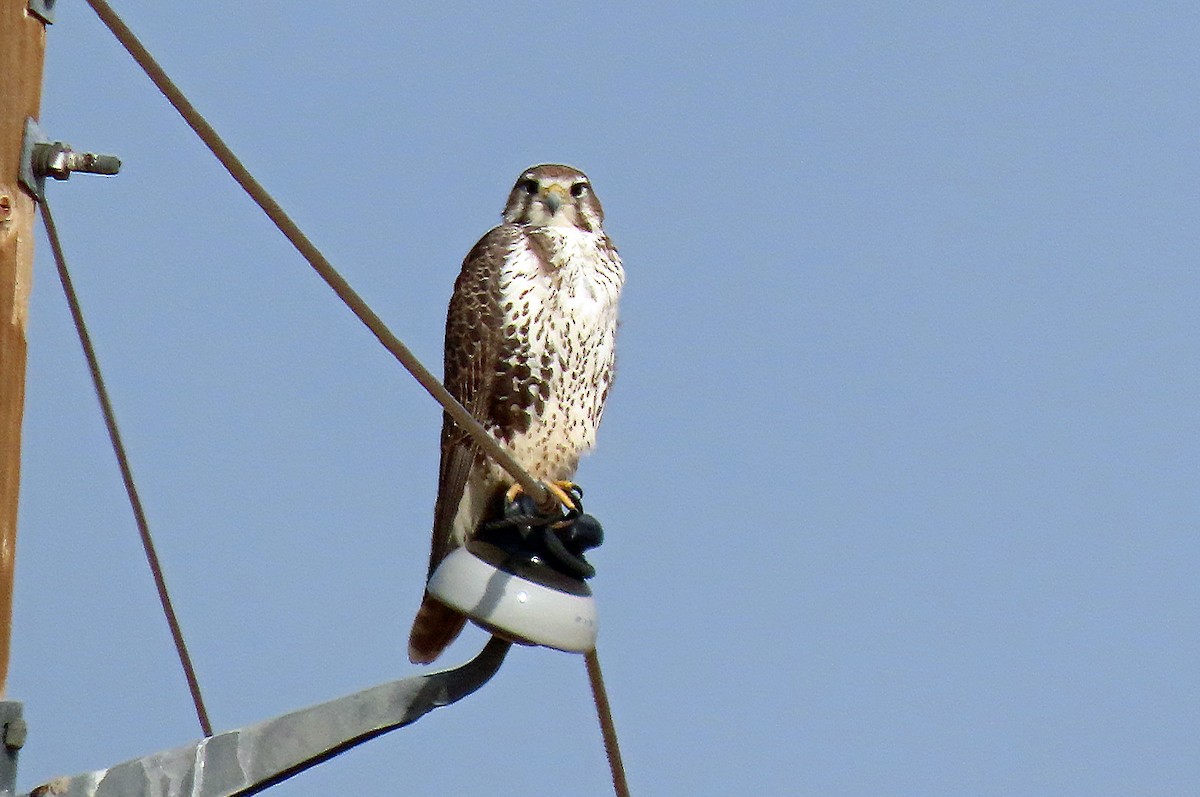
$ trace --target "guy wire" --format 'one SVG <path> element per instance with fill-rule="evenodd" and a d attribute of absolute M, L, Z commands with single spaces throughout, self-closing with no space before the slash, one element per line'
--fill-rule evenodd
<path fill-rule="evenodd" d="M 604 683 L 597 652 L 593 649 L 585 655 L 586 667 L 600 725 L 606 754 L 608 759 L 615 793 L 618 797 L 631 797 L 618 744 L 618 740 Z"/>
<path fill-rule="evenodd" d="M 134 479 L 125 447 L 120 434 L 114 412 L 100 369 L 98 361 L 67 266 L 56 226 L 54 222 L 48 201 L 43 195 L 39 202 L 43 222 L 48 236 L 59 277 L 80 342 L 82 346 L 114 453 L 117 459 L 122 478 L 163 611 L 168 623 L 178 656 L 184 672 L 202 732 L 207 737 L 212 736 L 212 728 L 202 696 L 200 686 L 169 595 L 160 563 Z"/>

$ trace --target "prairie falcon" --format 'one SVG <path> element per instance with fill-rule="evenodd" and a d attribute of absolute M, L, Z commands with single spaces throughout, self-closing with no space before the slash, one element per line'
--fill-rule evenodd
<path fill-rule="evenodd" d="M 569 166 L 549 164 L 531 167 L 519 177 L 508 197 L 501 224 L 485 234 L 466 256 L 449 305 L 445 341 L 444 382 L 447 388 L 533 476 L 549 485 L 572 478 L 582 454 L 591 449 L 613 378 L 618 299 L 625 276 L 619 255 L 602 228 L 603 210 L 585 173 Z M 443 422 L 439 476 L 429 567 L 430 576 L 444 557 L 471 537 L 498 494 L 513 484 L 513 478 L 477 451 L 470 439 L 447 414 Z M 413 663 L 430 663 L 457 637 L 466 618 L 426 594 L 412 626 L 408 654 Z"/>

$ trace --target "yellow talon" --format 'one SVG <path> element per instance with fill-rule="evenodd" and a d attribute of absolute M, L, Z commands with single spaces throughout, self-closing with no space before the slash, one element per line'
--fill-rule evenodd
<path fill-rule="evenodd" d="M 576 487 L 573 482 L 565 481 L 545 482 L 544 485 L 551 494 L 569 511 L 576 511 L 577 507 L 575 502 L 568 491 Z"/>
<path fill-rule="evenodd" d="M 576 511 L 578 507 L 568 491 L 577 487 L 572 481 L 561 480 L 563 481 L 555 481 L 541 482 L 551 495 L 556 500 L 569 511 Z M 519 483 L 515 483 L 508 488 L 505 499 L 510 503 L 524 490 Z"/>

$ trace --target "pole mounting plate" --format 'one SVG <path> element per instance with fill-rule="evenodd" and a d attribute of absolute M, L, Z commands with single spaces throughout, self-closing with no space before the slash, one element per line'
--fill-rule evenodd
<path fill-rule="evenodd" d="M 26 121 L 20 160 L 19 182 L 33 197 L 36 201 L 40 201 L 44 194 L 45 177 L 39 177 L 35 174 L 33 166 L 33 156 L 35 144 L 51 143 L 34 119 L 28 117 Z"/>
<path fill-rule="evenodd" d="M 22 703 L 14 701 L 0 701 L 0 741 L 4 742 L 0 746 L 0 795 L 10 795 L 15 793 L 18 752 L 25 742 L 26 727 L 22 715 Z"/>

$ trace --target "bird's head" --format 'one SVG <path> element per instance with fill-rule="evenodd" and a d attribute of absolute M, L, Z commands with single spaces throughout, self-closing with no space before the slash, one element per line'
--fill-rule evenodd
<path fill-rule="evenodd" d="M 586 174 L 572 167 L 554 164 L 545 164 L 529 168 L 519 177 L 510 194 L 503 215 L 505 222 L 538 227 L 572 227 L 591 232 L 600 232 L 603 219 L 603 210 Z"/>

